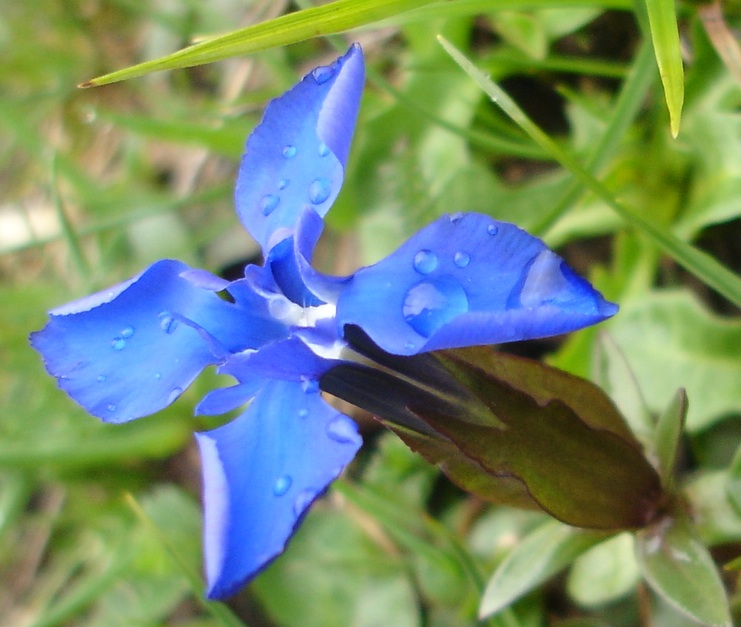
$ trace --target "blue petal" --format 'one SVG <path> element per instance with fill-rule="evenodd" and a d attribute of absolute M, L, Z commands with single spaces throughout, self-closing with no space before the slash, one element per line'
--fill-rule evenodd
<path fill-rule="evenodd" d="M 204 547 L 209 599 L 230 596 L 282 552 L 305 511 L 353 458 L 361 443 L 355 422 L 326 404 L 314 386 L 307 392 L 300 383 L 270 382 L 262 388 L 244 414 L 227 425 L 206 433 L 197 434 L 203 465 L 205 518 Z"/>
<path fill-rule="evenodd" d="M 295 232 L 298 217 L 305 206 L 311 207 L 322 217 L 326 214 L 340 190 L 362 92 L 364 79 L 364 63 L 361 48 L 356 45 L 330 66 L 315 69 L 291 90 L 268 105 L 263 120 L 248 139 L 235 190 L 237 211 L 245 227 L 260 244 L 266 259 L 273 247 Z"/>
<path fill-rule="evenodd" d="M 267 306 L 256 296 L 242 299 L 249 307 L 232 304 L 191 282 L 190 276 L 214 286 L 219 283 L 179 262 L 166 260 L 155 263 L 137 277 L 109 290 L 54 310 L 46 327 L 31 336 L 32 344 L 44 357 L 48 371 L 57 378 L 59 386 L 91 413 L 108 422 L 123 422 L 158 411 L 174 401 L 206 366 L 224 362 L 231 353 L 256 347 L 287 335 L 286 327 L 270 317 Z"/>
<path fill-rule="evenodd" d="M 617 306 L 608 302 L 541 241 L 511 224 L 494 221 L 487 216 L 470 213 L 443 217 L 415 235 L 394 253 L 374 266 L 359 270 L 341 294 L 337 303 L 338 324 L 358 324 L 382 349 L 396 354 L 409 355 L 422 351 L 515 341 L 549 336 L 575 330 L 600 321 L 616 313 Z"/>

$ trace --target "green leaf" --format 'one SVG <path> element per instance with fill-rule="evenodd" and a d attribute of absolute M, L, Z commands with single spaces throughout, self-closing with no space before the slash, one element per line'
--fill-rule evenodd
<path fill-rule="evenodd" d="M 639 577 L 639 573 L 635 557 L 633 535 L 629 533 L 622 533 L 595 546 L 576 559 L 569 573 L 568 582 L 568 590 L 571 597 L 582 606 L 595 607 L 614 601 L 634 589 Z"/>
<path fill-rule="evenodd" d="M 716 567 L 707 549 L 697 537 L 689 521 L 685 519 L 666 518 L 655 525 L 637 534 L 637 553 L 640 569 L 647 582 L 663 599 L 689 617 L 705 625 L 714 626 L 728 626 L 732 624 L 724 588 Z"/>
<path fill-rule="evenodd" d="M 730 467 L 730 475 L 728 479 L 728 483 L 726 488 L 729 500 L 735 509 L 738 515 L 741 516 L 741 444 L 738 448 Z"/>
<path fill-rule="evenodd" d="M 658 469 L 665 488 L 669 491 L 673 485 L 673 477 L 686 418 L 688 406 L 687 395 L 684 389 L 680 388 L 675 394 L 666 409 L 659 417 L 656 427 L 656 431 L 654 439 L 654 450 L 658 464 Z"/>
<path fill-rule="evenodd" d="M 657 246 L 677 262 L 736 305 L 741 306 L 741 278 L 716 260 L 699 249 L 680 239 L 663 226 L 645 217 L 635 210 L 617 201 L 608 188 L 589 173 L 573 156 L 544 133 L 504 91 L 460 52 L 442 37 L 438 37 L 439 41 L 454 60 L 489 95 L 492 100 L 536 142 L 564 167 L 568 169 L 581 183 L 611 207 L 628 224 L 642 232 Z"/>
<path fill-rule="evenodd" d="M 310 38 L 338 33 L 381 20 L 432 3 L 438 0 L 339 0 L 327 4 L 283 15 L 277 18 L 218 36 L 211 37 L 169 55 L 139 64 L 92 79 L 79 86 L 86 87 L 98 86 L 129 79 L 157 71 L 190 67 L 304 41 Z"/>
<path fill-rule="evenodd" d="M 533 507 L 533 502 L 557 518 L 572 525 L 605 529 L 639 528 L 649 522 L 662 498 L 659 479 L 611 401 L 592 383 L 536 362 L 480 348 L 439 352 L 436 356 L 397 357 L 368 346 L 368 340 L 352 336 L 353 345 L 367 355 L 366 363 L 347 363 L 333 369 L 321 379 L 322 389 L 376 414 L 412 448 L 447 473 L 454 482 L 486 499 L 521 507 Z"/>
<path fill-rule="evenodd" d="M 305 520 L 282 557 L 273 564 L 253 583 L 252 590 L 277 624 L 328 627 L 387 625 L 398 625 L 402 627 L 418 627 L 419 613 L 412 584 L 402 560 L 364 531 L 362 527 L 343 513 L 315 506 Z"/>
<path fill-rule="evenodd" d="M 487 585 L 479 609 L 479 616 L 483 618 L 499 612 L 571 564 L 578 556 L 608 537 L 604 532 L 581 530 L 553 521 L 546 521 L 520 542 L 497 568 Z"/>
<path fill-rule="evenodd" d="M 626 354 L 639 382 L 650 397 L 646 399 L 652 409 L 658 413 L 667 404 L 678 386 L 683 386 L 690 400 L 687 418 L 687 427 L 690 432 L 697 432 L 710 426 L 725 415 L 737 411 L 741 403 L 741 364 L 737 347 L 741 346 L 741 321 L 723 318 L 709 313 L 688 291 L 665 291 L 649 293 L 623 303 L 620 314 L 610 322 L 610 332 L 621 349 Z"/>
<path fill-rule="evenodd" d="M 675 138 L 679 132 L 682 107 L 684 100 L 684 76 L 675 6 L 675 0 L 645 0 L 654 50 L 664 90 L 666 103 L 669 111 L 671 132 Z"/>

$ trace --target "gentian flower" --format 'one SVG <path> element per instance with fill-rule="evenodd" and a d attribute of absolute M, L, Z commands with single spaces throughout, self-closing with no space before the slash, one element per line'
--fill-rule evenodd
<path fill-rule="evenodd" d="M 240 416 L 215 430 L 196 434 L 202 459 L 205 515 L 204 548 L 209 598 L 230 596 L 280 554 L 309 506 L 351 461 L 362 443 L 355 422 L 325 402 L 319 392 L 320 376 L 354 356 L 346 338 L 347 325 L 358 326 L 382 351 L 403 356 L 441 349 L 551 336 L 594 324 L 617 310 L 540 241 L 514 226 L 476 213 L 445 215 L 415 235 L 383 261 L 342 278 L 321 275 L 309 265 L 327 213 L 340 191 L 364 83 L 364 59 L 357 44 L 330 66 L 316 68 L 288 92 L 268 105 L 262 122 L 249 137 L 236 184 L 236 207 L 241 222 L 263 249 L 264 266 L 248 265 L 242 278 L 232 282 L 173 260 L 158 261 L 129 281 L 51 311 L 49 323 L 30 339 L 61 388 L 91 413 L 107 422 L 120 423 L 153 413 L 171 404 L 204 368 L 213 365 L 236 380 L 236 385 L 212 391 L 197 406 L 198 414 L 222 414 L 246 405 Z"/>

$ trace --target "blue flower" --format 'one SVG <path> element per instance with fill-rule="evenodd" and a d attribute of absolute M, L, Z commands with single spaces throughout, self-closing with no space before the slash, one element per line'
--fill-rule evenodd
<path fill-rule="evenodd" d="M 88 411 L 107 422 L 120 423 L 151 414 L 171 404 L 207 365 L 235 378 L 235 386 L 211 391 L 196 408 L 200 414 L 220 414 L 248 405 L 239 417 L 214 431 L 196 434 L 203 462 L 205 514 L 205 558 L 209 597 L 220 598 L 235 592 L 282 552 L 305 511 L 353 458 L 362 442 L 354 422 L 324 402 L 319 392 L 319 377 L 354 355 L 344 337 L 347 325 L 359 326 L 382 350 L 402 356 L 426 351 L 549 336 L 581 328 L 611 316 L 617 310 L 541 242 L 513 225 L 473 213 L 444 216 L 419 232 L 386 259 L 342 279 L 323 275 L 309 265 L 323 226 L 323 219 L 340 190 L 364 83 L 364 60 L 357 44 L 330 66 L 317 68 L 283 96 L 269 103 L 262 122 L 248 139 L 236 186 L 236 206 L 241 222 L 262 247 L 265 265 L 246 267 L 244 278 L 231 282 L 173 260 L 158 261 L 132 279 L 110 289 L 51 311 L 49 324 L 30 339 L 61 388 Z"/>

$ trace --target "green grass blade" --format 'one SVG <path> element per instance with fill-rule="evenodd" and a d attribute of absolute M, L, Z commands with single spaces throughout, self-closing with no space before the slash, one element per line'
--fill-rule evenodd
<path fill-rule="evenodd" d="M 671 132 L 674 137 L 678 135 L 684 96 L 684 78 L 675 5 L 674 0 L 645 0 L 654 50 L 663 86 L 670 119 Z"/>
<path fill-rule="evenodd" d="M 140 76 L 157 71 L 190 67 L 299 42 L 312 38 L 341 32 L 369 24 L 438 1 L 434 0 L 339 0 L 327 4 L 290 13 L 268 21 L 246 27 L 220 36 L 210 37 L 198 43 L 166 56 L 139 64 L 95 78 L 80 85 L 82 87 L 99 86 Z"/>
<path fill-rule="evenodd" d="M 665 228 L 644 217 L 631 208 L 618 202 L 604 185 L 596 179 L 569 153 L 544 133 L 500 87 L 492 81 L 458 50 L 443 38 L 439 36 L 440 42 L 450 55 L 472 79 L 476 81 L 492 100 L 537 143 L 543 148 L 557 161 L 568 170 L 588 189 L 607 204 L 630 225 L 646 235 L 664 252 L 693 274 L 737 306 L 741 306 L 741 278 L 708 255 L 690 244 L 678 238 Z"/>

